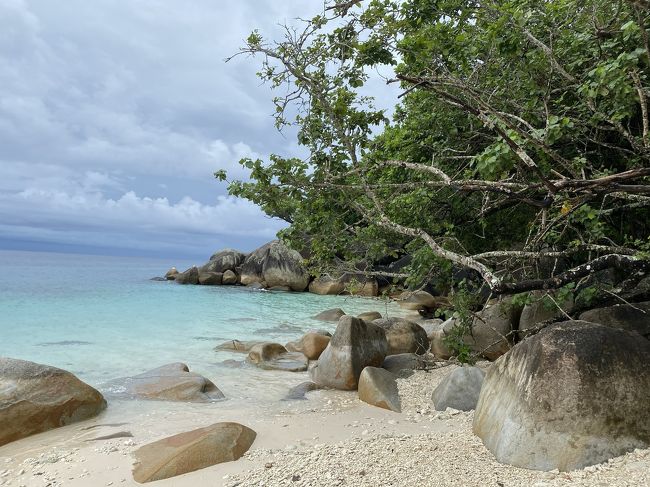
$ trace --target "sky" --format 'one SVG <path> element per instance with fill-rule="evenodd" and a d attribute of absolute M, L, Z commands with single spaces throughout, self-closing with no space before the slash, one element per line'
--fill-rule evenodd
<path fill-rule="evenodd" d="M 322 1 L 288 0 L 191 0 L 0 0 L 0 249 L 42 250 L 173 257 L 206 257 L 219 248 L 231 247 L 249 251 L 274 238 L 285 222 L 268 218 L 254 204 L 227 196 L 226 183 L 216 181 L 212 175 L 217 169 L 226 169 L 231 179 L 247 177 L 236 162 L 243 157 L 265 157 L 272 153 L 291 155 L 300 154 L 292 136 L 279 134 L 273 126 L 271 91 L 254 76 L 260 62 L 243 56 L 225 64 L 224 59 L 235 52 L 254 28 L 271 38 L 279 34 L 278 24 L 300 17 L 310 18 L 322 8 Z"/>

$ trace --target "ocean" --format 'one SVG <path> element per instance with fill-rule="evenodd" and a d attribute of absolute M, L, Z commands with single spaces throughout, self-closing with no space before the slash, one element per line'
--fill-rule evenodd
<path fill-rule="evenodd" d="M 208 377 L 229 397 L 250 402 L 281 398 L 289 384 L 307 380 L 306 374 L 263 371 L 245 363 L 245 354 L 213 351 L 215 345 L 230 339 L 275 341 L 284 344 L 315 328 L 334 330 L 335 324 L 312 320 L 312 316 L 325 309 L 340 307 L 349 315 L 374 310 L 386 315 L 399 315 L 399 310 L 394 304 L 374 299 L 353 297 L 319 296 L 307 293 L 263 292 L 235 286 L 186 286 L 149 280 L 155 276 L 162 276 L 172 264 L 180 270 L 201 263 L 142 258 L 11 251 L 0 251 L 0 356 L 29 360 L 65 369 L 102 391 L 111 394 L 102 384 L 114 379 L 134 375 L 171 362 L 185 362 L 191 369 Z"/>

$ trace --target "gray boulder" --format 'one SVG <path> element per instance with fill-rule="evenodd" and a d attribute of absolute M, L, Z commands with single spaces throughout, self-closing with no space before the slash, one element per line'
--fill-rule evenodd
<path fill-rule="evenodd" d="M 574 303 L 572 296 L 568 298 L 562 303 L 558 303 L 560 307 L 556 304 L 558 301 L 557 297 L 553 300 L 546 296 L 547 292 L 536 292 L 532 294 L 534 300 L 530 303 L 525 305 L 522 311 L 519 321 L 519 336 L 522 337 L 529 335 L 538 324 L 553 319 L 561 318 L 572 311 Z"/>
<path fill-rule="evenodd" d="M 299 352 L 289 352 L 283 345 L 276 343 L 267 342 L 253 346 L 248 354 L 247 361 L 255 365 L 260 368 L 268 370 L 279 370 L 293 372 L 306 371 L 308 367 L 309 362 L 306 356 Z"/>
<path fill-rule="evenodd" d="M 368 366 L 380 367 L 388 351 L 388 345 L 384 330 L 375 325 L 350 316 L 342 316 L 339 321 L 336 330 L 327 347 L 321 355 L 317 363 L 310 371 L 312 380 L 321 386 L 344 390 L 353 390 L 357 388 L 359 378 L 363 369 Z"/>
<path fill-rule="evenodd" d="M 429 348 L 429 342 L 425 330 L 415 323 L 401 318 L 393 318 L 379 319 L 372 323 L 384 329 L 388 345 L 388 350 L 387 355 L 391 355 L 407 353 L 425 354 Z"/>
<path fill-rule="evenodd" d="M 140 483 L 145 483 L 170 478 L 221 463 L 238 460 L 252 445 L 256 437 L 255 431 L 238 423 L 217 423 L 210 426 L 174 435 L 140 447 L 135 452 L 136 461 L 133 471 L 134 480 Z"/>
<path fill-rule="evenodd" d="M 303 291 L 307 288 L 310 278 L 302 263 L 302 258 L 299 253 L 287 247 L 279 241 L 275 240 L 264 245 L 247 256 L 241 267 L 241 284 L 248 285 L 254 282 L 264 283 L 265 287 L 286 286 L 295 291 Z"/>
<path fill-rule="evenodd" d="M 193 265 L 193 267 L 181 273 L 177 274 L 175 278 L 175 282 L 179 284 L 192 284 L 194 285 L 199 284 L 199 271 L 197 267 Z"/>
<path fill-rule="evenodd" d="M 0 446 L 31 435 L 94 417 L 107 407 L 103 395 L 67 371 L 53 367 L 32 362 L 8 358 L 0 358 Z"/>
<path fill-rule="evenodd" d="M 477 367 L 463 366 L 454 370 L 445 377 L 441 383 L 437 386 L 432 395 L 432 399 L 436 410 L 443 411 L 449 407 L 455 409 L 463 411 L 469 411 L 474 409 L 477 403 L 485 375 L 485 371 Z"/>
<path fill-rule="evenodd" d="M 224 395 L 213 382 L 197 373 L 191 372 L 186 364 L 180 363 L 171 363 L 132 377 L 128 377 L 109 382 L 105 386 L 112 396 L 157 400 L 188 402 L 211 402 L 224 399 Z"/>
<path fill-rule="evenodd" d="M 603 462 L 637 448 L 647 448 L 650 444 L 650 422 L 648 418 L 648 406 L 650 402 L 650 341 L 640 339 L 638 334 L 583 321 L 568 321 L 552 325 L 520 343 L 491 366 L 484 381 L 474 417 L 473 430 L 500 462 L 531 469 L 568 471 Z"/>
<path fill-rule="evenodd" d="M 581 320 L 597 323 L 607 326 L 636 332 L 650 340 L 650 302 L 641 302 L 643 303 L 619 304 L 609 307 L 593 309 L 582 313 L 579 318 Z"/>
<path fill-rule="evenodd" d="M 334 309 L 329 309 L 321 312 L 313 317 L 313 319 L 321 321 L 334 322 L 338 322 L 341 317 L 347 315 L 342 309 L 338 308 L 332 308 Z"/>
<path fill-rule="evenodd" d="M 208 263 L 201 267 L 201 271 L 210 272 L 224 273 L 229 270 L 234 271 L 238 266 L 242 265 L 247 255 L 234 249 L 224 249 L 212 255 Z"/>
<path fill-rule="evenodd" d="M 381 367 L 395 374 L 399 374 L 405 371 L 422 370 L 426 368 L 428 361 L 420 355 L 413 353 L 401 353 L 403 354 L 390 355 L 385 358 Z"/>
<path fill-rule="evenodd" d="M 385 369 L 373 367 L 365 367 L 360 375 L 358 387 L 358 395 L 360 400 L 374 406 L 390 410 L 396 412 L 401 412 L 401 407 L 397 384 L 394 375 Z"/>
<path fill-rule="evenodd" d="M 200 272 L 198 280 L 200 285 L 221 285 L 222 283 L 223 274 L 216 272 Z"/>

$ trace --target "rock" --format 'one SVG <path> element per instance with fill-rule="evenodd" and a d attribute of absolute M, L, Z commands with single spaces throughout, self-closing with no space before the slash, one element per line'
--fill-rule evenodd
<path fill-rule="evenodd" d="M 307 393 L 316 390 L 322 389 L 322 387 L 315 383 L 310 381 L 306 381 L 295 386 L 291 388 L 284 399 L 287 400 L 304 400 Z"/>
<path fill-rule="evenodd" d="M 239 283 L 239 278 L 236 273 L 231 270 L 227 270 L 223 273 L 222 280 L 222 284 L 225 285 L 234 285 Z"/>
<path fill-rule="evenodd" d="M 366 321 L 371 322 L 378 319 L 381 319 L 382 317 L 381 313 L 375 311 L 371 311 L 369 312 L 365 312 L 358 315 L 357 318 Z"/>
<path fill-rule="evenodd" d="M 424 320 L 417 322 L 425 331 L 430 342 L 432 337 L 436 331 L 442 329 L 443 320 L 439 319 L 427 319 L 429 320 Z"/>
<path fill-rule="evenodd" d="M 360 376 L 358 386 L 358 395 L 360 400 L 372 405 L 396 412 L 401 412 L 401 405 L 396 381 L 394 375 L 388 371 L 381 368 L 373 367 L 369 366 L 364 368 Z"/>
<path fill-rule="evenodd" d="M 379 285 L 376 279 L 372 278 L 365 278 L 360 280 L 357 277 L 357 282 L 352 283 L 349 287 L 351 295 L 369 297 L 374 297 L 378 296 L 379 292 Z"/>
<path fill-rule="evenodd" d="M 215 384 L 199 374 L 189 371 L 188 365 L 181 363 L 171 363 L 138 375 L 109 382 L 106 386 L 114 395 L 132 397 L 144 399 L 189 402 L 211 402 L 222 399 L 225 397 Z"/>
<path fill-rule="evenodd" d="M 251 446 L 255 440 L 256 434 L 252 429 L 237 423 L 225 422 L 171 436 L 152 443 L 146 444 L 135 451 L 136 462 L 133 471 L 133 479 L 140 483 L 145 483 L 177 476 L 221 463 L 238 460 Z"/>
<path fill-rule="evenodd" d="M 241 284 L 247 285 L 256 282 L 265 282 L 266 287 L 286 286 L 295 291 L 303 291 L 307 288 L 310 278 L 302 263 L 302 258 L 298 252 L 290 249 L 279 241 L 275 240 L 264 245 L 248 255 L 242 265 L 241 274 Z"/>
<path fill-rule="evenodd" d="M 407 353 L 425 354 L 429 348 L 429 343 L 424 329 L 415 323 L 401 318 L 387 318 L 373 321 L 374 324 L 384 329 L 388 343 L 388 350 L 387 355 L 391 355 Z"/>
<path fill-rule="evenodd" d="M 336 330 L 327 347 L 321 355 L 317 363 L 310 371 L 312 380 L 319 385 L 344 390 L 356 390 L 361 371 L 367 366 L 380 367 L 388 351 L 388 343 L 383 329 L 375 325 L 350 316 L 342 316 L 339 321 Z"/>
<path fill-rule="evenodd" d="M 253 282 L 248 284 L 247 283 L 246 287 L 251 289 L 258 290 L 265 290 L 266 286 L 267 285 L 263 282 Z"/>
<path fill-rule="evenodd" d="M 282 344 L 266 342 L 254 346 L 250 351 L 247 360 L 260 368 L 268 370 L 279 370 L 292 372 L 305 371 L 308 367 L 308 359 L 304 354 L 297 352 L 289 352 Z"/>
<path fill-rule="evenodd" d="M 345 316 L 345 312 L 339 308 L 332 309 L 326 310 L 320 313 L 313 317 L 314 320 L 333 322 L 338 322 L 341 317 Z"/>
<path fill-rule="evenodd" d="M 315 333 L 307 333 L 299 341 L 287 343 L 286 350 L 294 352 L 301 352 L 310 360 L 317 360 L 330 342 L 330 338 L 324 335 Z"/>
<path fill-rule="evenodd" d="M 221 285 L 222 283 L 223 274 L 215 272 L 200 272 L 198 280 L 200 285 Z"/>
<path fill-rule="evenodd" d="M 608 307 L 589 310 L 581 314 L 579 318 L 581 320 L 597 323 L 607 326 L 636 332 L 650 340 L 650 302 L 641 302 L 643 303 L 624 304 L 620 304 Z"/>
<path fill-rule="evenodd" d="M 167 272 L 164 277 L 168 280 L 175 280 L 176 276 L 180 273 L 178 271 L 175 267 L 171 267 Z"/>
<path fill-rule="evenodd" d="M 230 340 L 218 345 L 213 349 L 216 351 L 222 351 L 245 352 L 249 352 L 254 346 L 265 342 L 257 341 L 246 341 L 234 340 Z"/>
<path fill-rule="evenodd" d="M 418 290 L 420 291 L 405 291 L 398 300 L 398 303 L 401 308 L 416 311 L 428 309 L 433 309 L 437 308 L 439 300 L 426 291 Z"/>
<path fill-rule="evenodd" d="M 650 341 L 639 339 L 639 334 L 582 321 L 568 321 L 552 325 L 521 342 L 492 365 L 486 375 L 474 416 L 473 430 L 500 462 L 530 469 L 568 471 L 599 463 L 633 450 L 650 446 L 650 422 L 648 418 L 648 406 L 650 402 L 650 375 L 647 370 L 650 360 Z"/>
<path fill-rule="evenodd" d="M 337 295 L 342 294 L 345 289 L 345 285 L 342 281 L 325 276 L 320 276 L 313 280 L 309 285 L 309 292 L 320 295 Z"/>
<path fill-rule="evenodd" d="M 382 367 L 392 373 L 397 374 L 405 370 L 411 371 L 416 370 L 422 370 L 426 368 L 427 362 L 422 356 L 414 353 L 403 353 L 401 354 L 391 355 L 386 357 L 382 363 Z"/>
<path fill-rule="evenodd" d="M 311 329 L 306 333 L 314 333 L 328 337 L 332 338 L 332 333 L 327 330 L 321 329 Z"/>
<path fill-rule="evenodd" d="M 463 366 L 454 370 L 446 376 L 433 392 L 432 397 L 435 409 L 439 411 L 445 411 L 448 407 L 462 411 L 469 411 L 474 409 L 477 403 L 485 375 L 485 371 L 477 367 L 467 366 Z"/>
<path fill-rule="evenodd" d="M 292 292 L 292 290 L 290 287 L 286 286 L 275 286 L 268 288 L 269 291 L 284 292 Z"/>
<path fill-rule="evenodd" d="M 464 343 L 468 345 L 473 352 L 477 353 L 490 360 L 495 360 L 509 350 L 512 346 L 512 338 L 511 333 L 513 329 L 517 329 L 516 325 L 519 317 L 519 311 L 508 301 L 504 300 L 499 302 L 487 305 L 484 309 L 477 313 L 477 317 L 473 321 L 471 334 L 466 334 L 463 338 Z M 445 325 L 444 331 L 447 335 L 452 330 Z M 455 322 L 453 326 L 457 326 Z"/>
<path fill-rule="evenodd" d="M 247 255 L 234 249 L 224 249 L 212 255 L 208 263 L 201 267 L 201 270 L 205 272 L 211 272 L 224 273 L 227 271 L 234 271 L 237 267 L 242 265 Z"/>
<path fill-rule="evenodd" d="M 561 303 L 560 302 L 561 309 L 554 303 L 559 301 L 555 298 L 555 302 L 548 297 L 544 297 L 548 293 L 544 292 L 531 293 L 533 297 L 533 302 L 525 305 L 522 311 L 519 321 L 519 336 L 524 337 L 530 335 L 532 331 L 538 324 L 549 320 L 563 317 L 573 309 L 573 297 L 571 296 Z"/>
<path fill-rule="evenodd" d="M 158 277 L 153 277 L 149 279 L 152 281 L 161 282 L 165 282 L 168 280 L 163 277 L 156 276 Z"/>
<path fill-rule="evenodd" d="M 197 267 L 193 265 L 193 267 L 183 272 L 176 275 L 175 279 L 176 283 L 181 284 L 193 284 L 195 285 L 199 283 L 199 271 Z"/>
<path fill-rule="evenodd" d="M 455 321 L 453 317 L 436 326 L 432 326 L 431 332 L 427 334 L 430 341 L 430 350 L 432 354 L 438 358 L 445 360 L 449 359 L 454 354 L 449 349 L 445 343 L 445 338 L 446 336 L 445 329 L 449 329 L 453 328 Z"/>
<path fill-rule="evenodd" d="M 64 370 L 32 362 L 8 358 L 0 358 L 0 446 L 31 435 L 94 417 L 106 408 L 106 402 L 99 392 L 70 373 Z"/>

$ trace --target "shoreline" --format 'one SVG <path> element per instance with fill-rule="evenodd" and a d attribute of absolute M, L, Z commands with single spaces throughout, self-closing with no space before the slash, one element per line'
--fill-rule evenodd
<path fill-rule="evenodd" d="M 266 408 L 252 406 L 248 409 L 228 407 L 227 402 L 196 404 L 149 401 L 114 401 L 113 406 L 96 418 L 29 437 L 0 447 L 0 485 L 17 486 L 137 486 L 131 475 L 133 451 L 142 445 L 170 435 L 222 421 L 236 421 L 252 428 L 258 435 L 252 447 L 240 460 L 217 465 L 151 484 L 170 487 L 274 485 L 314 486 L 319 485 L 450 485 L 533 485 L 539 487 L 573 485 L 647 485 L 650 480 L 650 450 L 640 450 L 576 472 L 558 473 L 527 470 L 498 463 L 471 430 L 472 412 L 436 412 L 430 400 L 432 389 L 457 365 L 447 365 L 397 378 L 403 413 L 395 413 L 360 402 L 355 392 L 327 390 L 311 392 L 303 401 L 281 401 Z M 134 437 L 89 441 L 94 438 L 129 431 Z"/>

